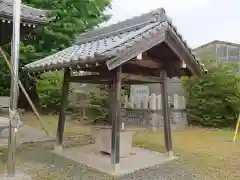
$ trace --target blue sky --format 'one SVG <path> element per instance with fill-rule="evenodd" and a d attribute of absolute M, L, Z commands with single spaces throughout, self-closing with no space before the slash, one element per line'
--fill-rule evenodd
<path fill-rule="evenodd" d="M 170 16 L 174 24 L 177 28 L 179 32 L 188 43 L 190 47 L 194 48 L 210 41 L 215 40 L 220 40 L 233 42 L 240 43 L 240 1 L 238 0 L 113 0 L 112 5 L 112 9 L 108 12 L 112 14 L 112 18 L 107 24 L 115 23 L 126 19 L 161 7 L 165 9 L 168 16 Z"/>

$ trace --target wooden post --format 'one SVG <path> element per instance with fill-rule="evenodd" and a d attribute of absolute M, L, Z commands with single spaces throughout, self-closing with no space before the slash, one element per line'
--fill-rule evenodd
<path fill-rule="evenodd" d="M 163 83 L 161 85 L 162 105 L 163 110 L 164 128 L 165 147 L 167 152 L 169 156 L 173 156 L 172 149 L 172 143 L 171 130 L 171 126 L 169 110 L 168 98 L 167 89 L 167 75 L 166 71 L 161 71 L 160 76 L 162 77 L 163 81 Z"/>
<path fill-rule="evenodd" d="M 114 95 L 112 101 L 113 102 L 112 107 L 112 132 L 111 151 L 111 161 L 113 165 L 114 171 L 117 171 L 120 167 L 120 126 L 121 100 L 121 67 L 117 67 L 114 74 L 113 87 L 114 92 L 113 95 Z"/>
<path fill-rule="evenodd" d="M 61 151 L 62 149 L 63 137 L 65 121 L 65 109 L 67 106 L 68 102 L 69 84 L 70 71 L 69 68 L 65 68 L 64 71 L 64 76 L 62 88 L 62 94 L 60 110 L 59 114 L 59 118 L 57 131 L 57 135 L 56 150 Z"/>

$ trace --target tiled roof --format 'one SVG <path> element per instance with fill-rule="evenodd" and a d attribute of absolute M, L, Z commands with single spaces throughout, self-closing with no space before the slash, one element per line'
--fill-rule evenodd
<path fill-rule="evenodd" d="M 150 39 L 156 34 L 160 34 L 168 30 L 172 31 L 178 38 L 185 48 L 191 53 L 191 50 L 183 40 L 181 36 L 177 33 L 176 27 L 173 26 L 171 21 L 165 14 L 165 10 L 161 8 L 151 12 L 110 26 L 88 32 L 83 34 L 78 37 L 74 45 L 70 47 L 59 52 L 42 59 L 29 64 L 24 67 L 30 71 L 51 70 L 66 67 L 73 67 L 77 65 L 88 64 L 97 62 L 102 60 L 106 60 L 115 57 L 124 50 L 129 49 L 135 45 L 143 40 Z M 195 59 L 194 55 L 192 53 L 191 55 Z M 195 63 L 199 63 L 197 59 Z"/>
<path fill-rule="evenodd" d="M 25 5 L 21 5 L 21 19 L 22 23 L 40 24 L 45 23 L 47 22 L 46 13 L 46 11 L 37 9 L 35 8 L 29 7 Z M 0 19 L 5 20 L 12 21 L 13 11 L 13 0 L 0 0 Z"/>

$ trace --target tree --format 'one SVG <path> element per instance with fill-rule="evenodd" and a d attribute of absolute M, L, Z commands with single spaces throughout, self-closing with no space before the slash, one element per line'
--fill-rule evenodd
<path fill-rule="evenodd" d="M 10 84 L 11 76 L 10 71 L 6 63 L 5 62 L 4 58 L 0 55 L 0 81 L 1 79 L 0 88 L 0 96 L 8 96 L 10 91 Z M 36 51 L 32 45 L 27 45 L 22 42 L 20 42 L 20 66 L 27 63 L 27 60 L 32 58 L 32 53 Z M 10 59 L 11 45 L 9 44 L 5 44 L 7 45 L 2 46 L 2 48 L 6 55 L 9 61 Z"/>
<path fill-rule="evenodd" d="M 239 112 L 240 104 L 239 82 L 239 78 L 236 73 L 237 72 L 236 63 L 228 63 L 221 61 L 217 64 L 216 60 L 220 59 L 214 55 L 210 56 L 205 54 L 201 56 L 201 60 L 205 65 L 208 70 L 208 73 L 200 77 L 195 77 L 187 78 L 185 77 L 182 79 L 183 85 L 186 91 L 188 106 L 188 118 L 189 124 L 206 126 L 219 127 L 229 127 L 234 126 Z"/>
<path fill-rule="evenodd" d="M 83 32 L 87 31 L 96 27 L 103 22 L 109 19 L 110 16 L 105 13 L 106 8 L 110 7 L 110 0 L 25 0 L 24 3 L 30 6 L 35 7 L 41 9 L 49 10 L 48 14 L 50 21 L 50 23 L 44 26 L 41 30 L 33 32 L 26 36 L 21 42 L 21 50 L 20 65 L 21 67 L 26 64 L 44 57 L 54 53 L 63 49 L 71 45 L 75 40 L 76 36 Z M 0 95 L 10 95 L 10 72 L 6 66 L 4 61 L 1 56 L 0 61 L 0 80 L 2 80 L 0 86 Z M 27 86 L 27 90 L 33 100 L 38 99 L 36 91 L 36 81 L 28 78 L 30 77 L 22 72 L 20 75 L 21 80 L 24 81 L 24 86 Z M 44 88 L 38 87 L 45 83 L 51 82 L 52 78 L 56 78 L 54 73 L 46 75 L 40 76 L 40 80 L 36 80 L 39 84 L 37 89 L 41 89 L 40 94 L 42 93 Z M 9 43 L 4 48 L 5 53 L 9 56 L 11 51 Z M 60 86 L 57 86 L 55 90 L 51 89 L 54 91 L 59 91 Z M 44 82 L 41 82 L 41 79 L 49 79 Z M 19 97 L 24 97 L 21 93 Z M 51 90 L 47 89 L 48 93 Z"/>
<path fill-rule="evenodd" d="M 59 111 L 62 92 L 61 88 L 62 84 L 63 77 L 63 73 L 61 71 L 59 72 L 48 72 L 43 74 L 40 79 L 37 80 L 37 90 L 40 101 L 40 104 L 43 110 L 50 112 L 55 112 Z"/>
<path fill-rule="evenodd" d="M 32 59 L 39 59 L 61 50 L 70 46 L 75 40 L 76 36 L 83 32 L 87 31 L 96 27 L 103 22 L 109 19 L 110 16 L 104 13 L 105 9 L 111 4 L 109 0 L 66 0 L 32 0 L 30 1 L 24 1 L 29 5 L 37 8 L 50 10 L 49 17 L 51 20 L 49 24 L 44 27 L 41 33 L 34 34 L 30 34 L 24 42 L 32 45 L 35 49 L 34 57 Z M 61 83 L 60 78 L 64 77 L 58 74 L 50 73 L 47 76 L 43 74 L 37 82 L 37 88 L 40 97 L 45 99 L 41 100 L 41 104 L 45 107 L 51 106 L 55 104 L 55 108 L 57 109 L 60 102 L 61 94 L 61 85 L 55 85 L 55 82 Z M 37 93 L 31 92 L 32 95 Z M 46 92 L 47 96 L 43 96 Z M 35 88 L 31 88 L 32 90 L 37 89 Z M 52 97 L 55 101 L 53 103 Z"/>
<path fill-rule="evenodd" d="M 110 7 L 110 0 L 26 0 L 25 3 L 30 6 L 42 9 L 50 10 L 50 13 L 48 13 L 49 19 L 51 19 L 50 23 L 44 27 L 42 32 L 35 35 L 29 35 L 25 41 L 34 46 L 36 50 L 35 59 L 38 59 L 61 50 L 70 46 L 74 42 L 77 35 L 84 32 L 92 29 L 96 27 L 103 22 L 109 19 L 110 16 L 105 13 L 106 8 Z"/>

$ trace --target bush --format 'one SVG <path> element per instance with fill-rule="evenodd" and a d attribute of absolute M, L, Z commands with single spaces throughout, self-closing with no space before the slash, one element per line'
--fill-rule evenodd
<path fill-rule="evenodd" d="M 216 63 L 213 64 L 208 61 L 207 65 L 208 73 L 200 77 L 194 77 L 188 78 L 186 77 L 182 78 L 183 85 L 186 91 L 187 101 L 188 116 L 188 120 L 189 124 L 196 125 L 215 127 L 230 127 L 235 125 L 238 116 L 240 104 L 239 79 L 236 75 L 236 68 L 235 68 L 237 64 L 233 64 L 221 62 L 217 66 Z"/>
<path fill-rule="evenodd" d="M 93 116 L 105 116 L 107 114 L 108 106 L 108 91 L 107 86 L 103 85 L 99 85 L 94 91 L 90 91 L 88 94 L 88 106 L 89 110 Z"/>
<path fill-rule="evenodd" d="M 108 86 L 106 85 L 100 85 L 93 91 L 89 92 L 88 97 L 89 105 L 89 109 L 91 113 L 95 116 L 99 117 L 100 116 L 106 116 L 108 113 L 109 106 L 108 95 Z M 123 106 L 123 104 L 124 97 L 127 93 L 127 90 L 126 90 L 128 86 L 123 86 L 123 87 L 121 91 L 121 97 L 122 95 L 121 102 Z"/>
<path fill-rule="evenodd" d="M 53 112 L 59 111 L 61 99 L 62 86 L 63 76 L 63 72 L 48 72 L 43 74 L 42 74 L 38 80 L 37 81 L 37 92 L 39 97 L 41 108 L 46 111 L 50 112 L 51 111 L 55 111 Z"/>

